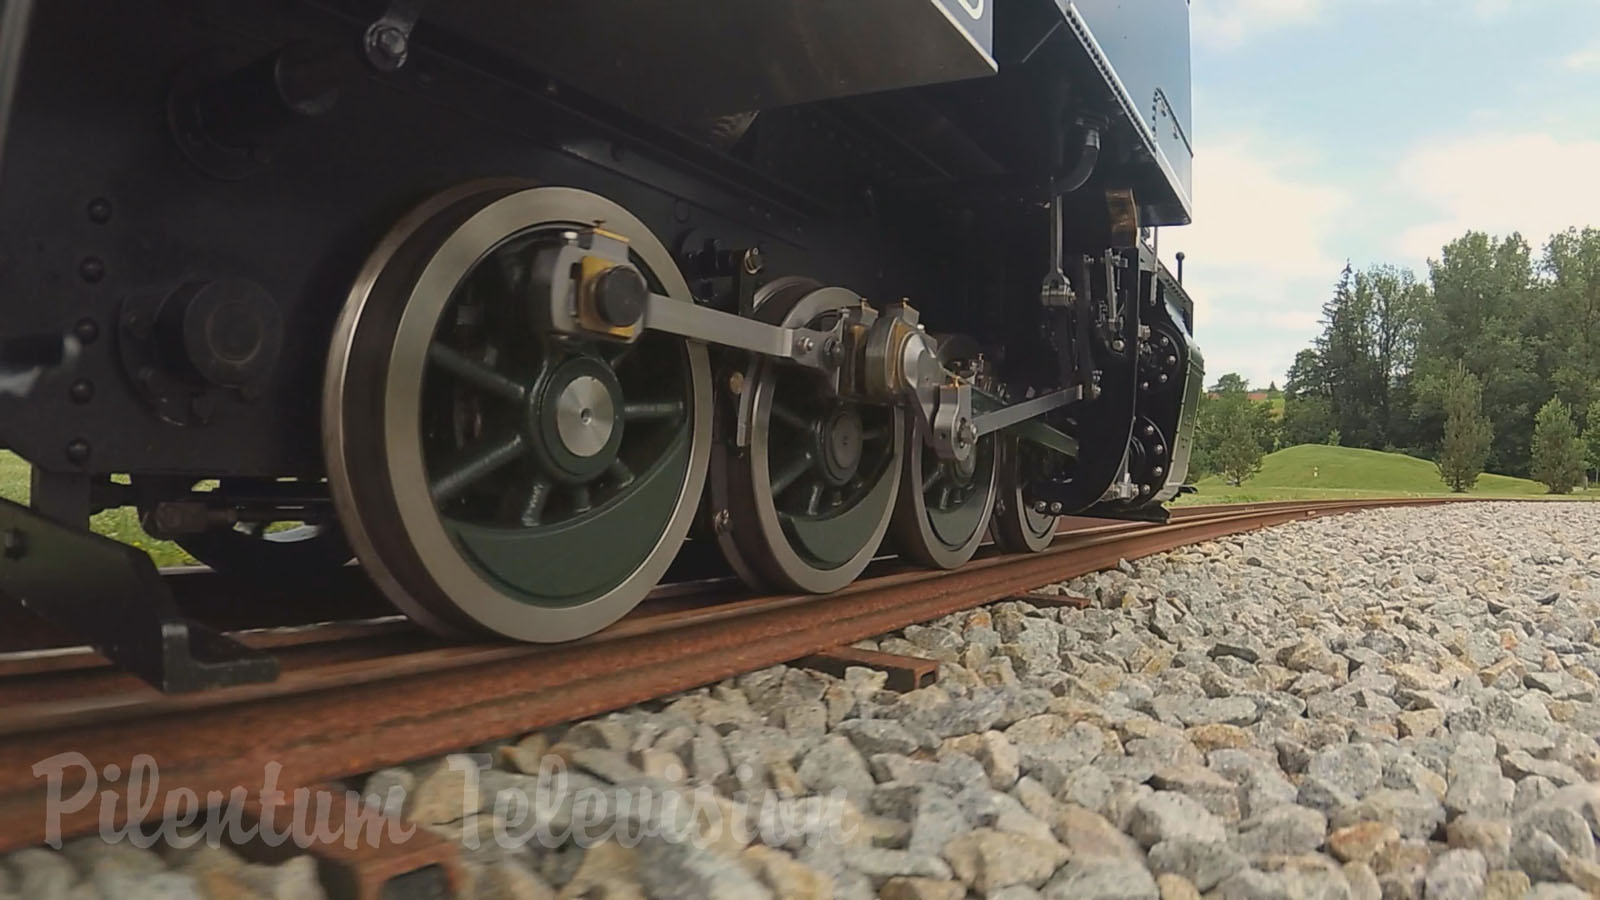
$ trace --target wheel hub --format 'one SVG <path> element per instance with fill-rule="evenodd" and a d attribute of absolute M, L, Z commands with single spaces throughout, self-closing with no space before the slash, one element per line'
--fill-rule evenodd
<path fill-rule="evenodd" d="M 623 423 L 618 413 L 622 405 L 621 387 L 611 369 L 596 357 L 577 357 L 560 365 L 537 394 L 529 419 L 534 431 L 533 441 L 554 477 L 578 484 L 596 478 L 612 464 L 623 437 Z"/>
<path fill-rule="evenodd" d="M 843 486 L 855 478 L 863 456 L 863 425 L 858 411 L 848 407 L 840 407 L 829 416 L 820 430 L 818 456 L 822 462 L 822 472 L 829 483 L 835 486 Z"/>

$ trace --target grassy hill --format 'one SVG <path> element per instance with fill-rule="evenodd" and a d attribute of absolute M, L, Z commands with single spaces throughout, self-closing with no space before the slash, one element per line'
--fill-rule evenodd
<path fill-rule="evenodd" d="M 1218 476 L 1209 476 L 1196 483 L 1199 493 L 1185 497 L 1188 503 L 1246 502 L 1271 500 L 1444 495 L 1449 493 L 1432 462 L 1402 454 L 1324 445 L 1301 445 L 1281 450 L 1265 457 L 1261 472 L 1237 487 L 1228 485 Z M 1484 474 L 1470 496 L 1523 497 L 1548 495 L 1545 486 L 1530 480 L 1500 475 Z M 1600 490 L 1590 494 L 1600 498 Z"/>

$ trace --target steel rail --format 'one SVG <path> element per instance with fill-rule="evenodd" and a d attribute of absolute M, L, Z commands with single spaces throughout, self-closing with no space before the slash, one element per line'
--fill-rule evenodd
<path fill-rule="evenodd" d="M 1165 526 L 1103 525 L 1064 533 L 1042 554 L 1015 556 L 984 555 L 954 572 L 910 570 L 868 579 L 835 594 L 754 598 L 634 615 L 590 638 L 564 645 L 425 646 L 387 655 L 349 657 L 287 669 L 276 684 L 238 686 L 201 694 L 166 696 L 124 678 L 120 690 L 105 691 L 107 673 L 81 672 L 21 677 L 15 687 L 0 681 L 0 697 L 46 696 L 51 678 L 84 679 L 90 690 L 56 689 L 56 699 L 0 705 L 0 851 L 37 844 L 44 833 L 48 788 L 33 766 L 60 753 L 75 753 L 102 772 L 112 763 L 126 773 L 134 754 L 148 754 L 160 769 L 152 808 L 159 809 L 180 788 L 203 798 L 209 792 L 259 788 L 268 763 L 278 764 L 278 788 L 312 785 L 604 712 L 833 648 L 1151 554 L 1304 518 L 1386 506 L 1440 504 L 1444 498 L 1190 507 Z M 121 796 L 110 811 L 97 802 L 61 815 L 63 834 L 83 833 L 124 820 L 128 811 Z M 69 773 L 58 789 L 70 797 L 82 784 Z"/>
<path fill-rule="evenodd" d="M 164 568 L 162 574 L 186 614 L 252 648 L 277 651 L 309 645 L 344 642 L 411 628 L 356 567 L 308 578 L 289 591 L 230 578 L 201 566 Z M 69 636 L 55 632 L 23 608 L 0 599 L 0 710 L 8 705 L 7 681 L 20 676 L 110 667 L 110 662 L 90 647 L 74 643 Z M 728 598 L 745 592 L 732 574 L 663 582 L 630 617 L 648 616 L 662 610 L 709 605 L 708 597 Z M 1148 522 L 1061 517 L 1057 535 L 1122 533 L 1152 527 Z M 1303 506 L 1303 501 L 1276 501 L 1267 503 L 1181 507 L 1171 511 L 1175 521 L 1201 515 Z M 863 577 L 871 578 L 899 565 L 895 556 L 881 556 Z"/>

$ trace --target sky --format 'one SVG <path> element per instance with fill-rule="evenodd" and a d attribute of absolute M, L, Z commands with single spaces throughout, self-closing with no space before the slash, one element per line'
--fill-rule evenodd
<path fill-rule="evenodd" d="M 1552 232 L 1600 223 L 1600 0 L 1192 0 L 1196 223 L 1160 232 L 1162 257 L 1186 252 L 1185 284 L 1197 302 L 1197 340 L 1206 356 L 1207 383 L 1226 372 L 1240 372 L 1258 387 L 1283 380 L 1295 354 L 1317 334 L 1320 311 L 1347 260 L 1360 269 L 1381 262 L 1413 268 L 1421 278 L 1446 242 L 1472 229 L 1503 235 L 1519 230 L 1537 250 Z"/>

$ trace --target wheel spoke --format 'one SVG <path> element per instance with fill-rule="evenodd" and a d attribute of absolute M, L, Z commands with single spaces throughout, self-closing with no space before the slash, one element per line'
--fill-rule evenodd
<path fill-rule="evenodd" d="M 485 267 L 491 274 L 490 285 L 498 299 L 515 301 L 525 274 L 524 258 L 526 250 L 522 253 L 512 252 L 497 253 L 491 264 Z"/>
<path fill-rule="evenodd" d="M 771 490 L 774 500 L 790 487 L 802 476 L 812 468 L 812 462 L 813 458 L 811 452 L 806 452 L 789 463 L 771 483 Z"/>
<path fill-rule="evenodd" d="M 829 492 L 828 497 L 828 505 L 830 508 L 837 507 L 843 504 L 844 500 L 844 496 L 842 490 L 838 489 L 834 489 Z"/>
<path fill-rule="evenodd" d="M 824 487 L 820 480 L 812 483 L 807 499 L 805 508 L 807 515 L 814 515 L 819 514 L 824 491 Z"/>
<path fill-rule="evenodd" d="M 528 393 L 528 388 L 515 380 L 494 370 L 490 366 L 469 357 L 443 343 L 435 342 L 429 345 L 429 360 L 448 372 L 488 393 L 514 403 L 524 402 Z"/>
<path fill-rule="evenodd" d="M 935 465 L 924 477 L 921 485 L 924 495 L 929 491 L 944 478 L 945 474 L 944 467 Z"/>
<path fill-rule="evenodd" d="M 936 509 L 943 511 L 949 509 L 952 493 L 950 485 L 945 485 L 940 488 Z"/>
<path fill-rule="evenodd" d="M 590 490 L 587 485 L 580 484 L 572 487 L 571 492 L 573 513 L 581 513 L 589 511 L 593 507 Z"/>
<path fill-rule="evenodd" d="M 864 428 L 861 434 L 861 439 L 863 443 L 873 442 L 884 439 L 888 437 L 888 429 L 884 426 L 877 426 L 869 428 Z"/>
<path fill-rule="evenodd" d="M 682 400 L 672 400 L 670 401 L 643 401 L 624 403 L 622 413 L 625 422 L 632 422 L 652 420 L 676 420 L 682 417 L 685 406 Z"/>
<path fill-rule="evenodd" d="M 507 436 L 491 442 L 481 441 L 466 452 L 460 461 L 430 483 L 430 492 L 435 503 L 442 504 L 456 497 L 473 484 L 519 457 L 524 450 L 525 440 L 520 434 L 513 432 Z"/>
<path fill-rule="evenodd" d="M 772 418 L 793 429 L 802 433 L 809 432 L 812 427 L 811 422 L 780 403 L 774 402 L 772 406 Z"/>
<path fill-rule="evenodd" d="M 549 498 L 552 487 L 551 482 L 542 476 L 535 476 L 530 483 L 521 505 L 520 520 L 523 525 L 531 527 L 541 524 L 543 510 Z"/>
<path fill-rule="evenodd" d="M 627 464 L 619 458 L 613 460 L 606 470 L 614 485 L 617 489 L 625 488 L 635 480 L 635 474 Z"/>
<path fill-rule="evenodd" d="M 608 361 L 608 365 L 614 372 L 620 369 L 625 363 L 631 357 L 638 346 L 638 341 L 624 345 L 622 349 Z"/>

